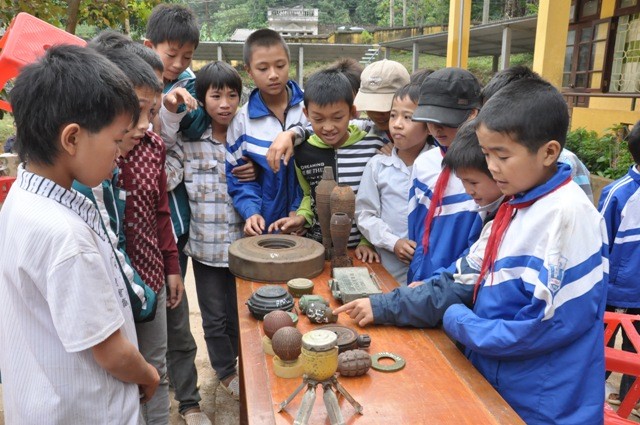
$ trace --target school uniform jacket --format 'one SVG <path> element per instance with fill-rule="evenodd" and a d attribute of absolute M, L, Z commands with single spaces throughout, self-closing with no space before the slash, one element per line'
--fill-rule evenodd
<path fill-rule="evenodd" d="M 573 182 L 562 185 L 570 175 L 570 166 L 560 163 L 557 173 L 547 182 L 509 201 L 516 204 L 540 198 L 530 206 L 517 210 L 497 250 L 493 273 L 488 272 L 479 289 L 473 310 L 463 304 L 456 304 L 448 308 L 443 317 L 443 327 L 451 337 L 465 346 L 467 355 L 473 364 L 524 420 L 528 424 L 602 424 L 604 392 L 603 378 L 605 371 L 604 362 L 603 320 L 609 267 L 606 228 L 603 220 L 580 188 Z"/>
<path fill-rule="evenodd" d="M 304 196 L 297 213 L 304 216 L 310 226 L 307 236 L 319 241 L 323 240 L 317 217 L 317 212 L 315 203 L 316 197 L 315 190 L 322 178 L 323 171 L 325 166 L 332 167 L 337 184 L 348 185 L 357 195 L 365 166 L 384 144 L 379 140 L 365 140 L 366 131 L 360 130 L 355 126 L 349 125 L 349 138 L 340 148 L 336 149 L 326 144 L 315 134 L 310 136 L 308 140 L 295 148 L 295 159 L 296 171 Z M 349 240 L 349 247 L 355 247 L 361 242 L 361 236 L 353 219 Z"/>
<path fill-rule="evenodd" d="M 610 260 L 610 271 L 607 298 L 607 304 L 619 308 L 640 308 L 640 281 L 637 276 L 640 269 L 640 174 L 635 165 L 630 167 L 627 175 L 615 181 L 603 189 L 599 203 L 599 210 L 604 218 L 607 230 Z"/>
<path fill-rule="evenodd" d="M 250 95 L 249 100 L 234 117 L 227 131 L 227 145 L 226 166 L 228 191 L 238 212 L 244 220 L 255 214 L 260 214 L 265 220 L 267 227 L 277 219 L 288 216 L 289 212 L 297 210 L 300 204 L 302 193 L 296 180 L 294 161 L 290 161 L 287 166 L 282 165 L 276 174 L 272 171 L 266 160 L 266 153 L 272 142 L 279 133 L 293 127 L 307 125 L 307 120 L 303 113 L 303 92 L 294 81 L 289 81 L 286 86 L 289 93 L 289 103 L 285 112 L 285 122 L 280 122 L 268 108 L 262 99 L 258 89 L 254 89 Z M 243 156 L 250 158 L 258 169 L 256 181 L 242 183 L 230 172 L 235 166 L 245 164 Z"/>
<path fill-rule="evenodd" d="M 416 248 L 413 259 L 409 267 L 407 278 L 408 283 L 432 277 L 435 271 L 441 268 L 448 267 L 464 254 L 469 247 L 476 241 L 481 231 L 483 214 L 478 212 L 475 203 L 471 197 L 465 193 L 461 180 L 452 172 L 445 190 L 440 211 L 436 212 L 431 223 L 428 252 L 424 253 L 422 241 L 425 229 L 424 225 L 437 179 L 441 172 L 443 155 L 441 149 L 431 149 L 418 157 L 414 163 L 411 178 L 412 183 L 409 194 L 409 200 L 408 233 L 409 239 L 417 242 Z"/>

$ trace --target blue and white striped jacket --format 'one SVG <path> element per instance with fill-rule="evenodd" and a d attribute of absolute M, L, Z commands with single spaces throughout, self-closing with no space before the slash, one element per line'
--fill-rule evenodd
<path fill-rule="evenodd" d="M 477 211 L 477 205 L 470 196 L 466 194 L 460 179 L 452 172 L 444 194 L 441 211 L 432 219 L 429 240 L 429 248 L 426 255 L 423 251 L 422 241 L 425 229 L 424 225 L 437 179 L 442 169 L 441 165 L 443 157 L 440 149 L 432 149 L 418 156 L 414 163 L 411 178 L 412 184 L 409 195 L 408 238 L 418 243 L 408 272 L 407 283 L 431 278 L 438 269 L 448 267 L 465 254 L 466 250 L 476 241 L 482 228 L 482 222 L 484 214 Z"/>
<path fill-rule="evenodd" d="M 560 163 L 558 171 L 549 181 L 510 202 L 525 202 L 548 193 L 530 206 L 518 210 L 505 233 L 498 251 L 493 274 L 487 274 L 479 290 L 473 310 L 462 304 L 451 305 L 444 314 L 443 324 L 448 334 L 466 347 L 468 356 L 474 365 L 528 424 L 603 424 L 604 391 L 603 378 L 605 372 L 603 326 L 609 265 L 605 223 L 584 193 L 574 182 L 558 187 L 570 174 L 570 166 Z"/>
<path fill-rule="evenodd" d="M 260 214 L 265 220 L 267 227 L 277 219 L 288 216 L 289 212 L 298 210 L 302 197 L 302 192 L 298 184 L 293 159 L 286 167 L 282 165 L 277 173 L 273 173 L 266 160 L 266 153 L 272 142 L 279 133 L 293 127 L 306 127 L 308 122 L 303 113 L 303 92 L 293 81 L 289 81 L 286 86 L 289 93 L 289 104 L 285 112 L 285 123 L 280 122 L 268 108 L 262 99 L 258 89 L 254 89 L 247 102 L 235 116 L 227 130 L 227 145 L 226 166 L 228 191 L 233 200 L 234 206 L 244 220 L 255 214 Z M 257 169 L 257 177 L 255 181 L 242 183 L 231 173 L 232 168 L 246 163 L 242 156 L 247 157 L 253 161 Z"/>
<path fill-rule="evenodd" d="M 600 199 L 598 208 L 605 220 L 608 236 L 610 263 L 610 269 L 607 304 L 619 308 L 640 308 L 640 281 L 637 276 L 640 271 L 640 174 L 635 165 L 629 168 L 627 175 L 615 181 L 603 189 Z"/>

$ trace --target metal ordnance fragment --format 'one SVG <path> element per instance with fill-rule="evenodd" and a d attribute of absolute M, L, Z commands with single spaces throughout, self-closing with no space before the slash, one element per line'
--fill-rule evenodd
<path fill-rule="evenodd" d="M 370 274 L 366 267 L 337 267 L 332 270 L 333 278 L 329 280 L 329 284 L 333 297 L 345 303 L 352 301 L 359 298 L 365 298 L 372 294 L 382 293 L 375 274 Z"/>

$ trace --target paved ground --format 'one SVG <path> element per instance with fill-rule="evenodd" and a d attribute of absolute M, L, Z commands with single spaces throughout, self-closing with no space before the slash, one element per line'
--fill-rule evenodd
<path fill-rule="evenodd" d="M 192 332 L 197 343 L 198 349 L 196 364 L 199 375 L 200 391 L 202 399 L 201 407 L 215 425 L 234 425 L 239 423 L 239 402 L 234 400 L 218 385 L 218 381 L 209 361 L 203 335 L 200 312 L 198 305 L 192 270 L 189 268 L 186 278 L 185 284 L 191 310 L 190 319 Z M 185 423 L 178 413 L 177 401 L 172 400 L 171 409 L 170 425 L 180 425 Z M 4 411 L 2 403 L 2 387 L 0 383 L 0 425 L 4 425 Z"/>

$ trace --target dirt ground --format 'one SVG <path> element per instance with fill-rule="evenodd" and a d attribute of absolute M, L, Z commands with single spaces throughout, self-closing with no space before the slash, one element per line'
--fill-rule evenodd
<path fill-rule="evenodd" d="M 201 400 L 201 407 L 215 425 L 232 425 L 239 424 L 239 402 L 234 400 L 218 385 L 218 381 L 210 364 L 204 340 L 200 313 L 192 270 L 189 266 L 185 281 L 186 292 L 189 299 L 191 329 L 198 347 L 196 362 L 199 378 Z M 173 391 L 170 395 L 171 400 L 170 425 L 181 425 L 185 423 L 178 413 L 178 404 L 173 398 Z M 0 425 L 4 425 L 4 410 L 2 402 L 2 387 L 0 383 Z"/>

